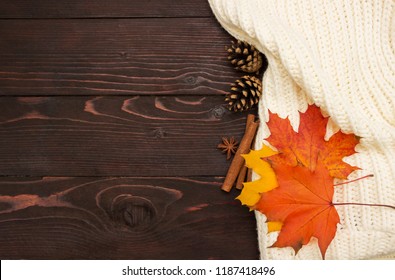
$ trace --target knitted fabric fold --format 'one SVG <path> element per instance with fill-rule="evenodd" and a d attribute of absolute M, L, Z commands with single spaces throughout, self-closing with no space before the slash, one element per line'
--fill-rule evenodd
<path fill-rule="evenodd" d="M 395 2 L 391 0 L 342 1 L 286 0 L 208 0 L 219 23 L 234 37 L 252 44 L 267 57 L 269 65 L 263 76 L 263 95 L 259 104 L 259 115 L 261 123 L 256 140 L 256 149 L 260 148 L 270 133 L 265 123 L 268 119 L 268 110 L 290 120 L 293 127 L 297 132 L 299 121 L 299 111 L 304 112 L 309 104 L 314 103 L 319 106 L 324 114 L 330 116 L 327 137 L 339 130 L 362 137 L 356 148 L 357 153 L 343 160 L 362 169 L 352 173 L 349 180 L 369 174 L 374 174 L 373 178 L 335 187 L 334 202 L 347 202 L 395 205 Z M 326 254 L 326 259 L 361 259 L 395 257 L 395 210 L 389 208 L 348 205 L 336 207 L 341 219 L 334 239 L 330 245 Z M 267 233 L 266 218 L 263 214 L 256 212 L 259 247 L 262 259 L 322 259 L 315 238 L 295 255 L 293 248 L 269 248 L 275 241 L 278 233 Z"/>

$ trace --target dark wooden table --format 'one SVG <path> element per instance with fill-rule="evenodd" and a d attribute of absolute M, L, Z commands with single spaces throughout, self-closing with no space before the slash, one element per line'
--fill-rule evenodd
<path fill-rule="evenodd" d="M 247 113 L 233 113 L 225 110 L 223 98 L 231 83 L 243 74 L 234 71 L 227 60 L 224 46 L 229 45 L 231 38 L 220 26 L 213 16 L 206 0 L 156 0 L 148 1 L 126 0 L 57 0 L 0 0 L 0 259 L 258 259 L 255 219 L 253 213 L 236 201 L 237 190 L 227 193 L 219 190 L 230 162 L 216 147 L 222 136 L 234 136 L 241 139 Z"/>

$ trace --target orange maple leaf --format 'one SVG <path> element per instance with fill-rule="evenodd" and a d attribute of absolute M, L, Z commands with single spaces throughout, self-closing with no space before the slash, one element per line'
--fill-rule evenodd
<path fill-rule="evenodd" d="M 261 177 L 258 181 L 246 184 L 238 199 L 252 209 L 260 211 L 267 216 L 269 232 L 273 229 L 280 229 L 277 241 L 271 246 L 276 247 L 292 247 L 297 252 L 314 237 L 318 239 L 318 243 L 323 259 L 329 245 L 335 236 L 337 225 L 340 220 L 332 200 L 334 191 L 334 178 L 345 179 L 350 173 L 360 168 L 350 165 L 343 161 L 344 157 L 355 153 L 355 147 L 360 140 L 353 134 L 345 134 L 340 131 L 336 133 L 326 141 L 325 137 L 328 118 L 322 115 L 319 107 L 310 104 L 305 113 L 300 113 L 300 121 L 298 132 L 294 131 L 288 119 L 282 119 L 277 115 L 270 112 L 270 119 L 267 124 L 270 130 L 271 134 L 266 140 L 277 149 L 277 153 L 266 147 L 245 157 L 247 166 L 254 169 Z M 267 176 L 263 171 L 268 169 L 267 163 L 272 170 Z M 261 162 L 255 157 L 260 154 Z M 260 186 L 267 183 L 270 187 Z M 274 178 L 270 173 L 276 174 Z"/>
<path fill-rule="evenodd" d="M 335 134 L 327 141 L 325 141 L 326 127 L 328 122 L 328 118 L 322 115 L 319 107 L 314 105 L 310 105 L 305 113 L 300 114 L 300 122 L 298 132 L 294 131 L 288 119 L 282 119 L 276 114 L 270 113 L 270 118 L 267 124 L 270 130 L 271 134 L 266 140 L 279 151 L 279 155 L 275 156 L 277 160 L 279 160 L 286 164 L 293 166 L 300 164 L 314 171 L 318 160 L 322 161 L 329 171 L 331 176 L 337 178 L 346 179 L 350 173 L 360 168 L 349 165 L 342 160 L 345 156 L 349 156 L 355 153 L 355 147 L 360 140 L 353 134 L 345 134 L 339 131 Z"/>
<path fill-rule="evenodd" d="M 276 242 L 271 246 L 276 247 L 292 247 L 297 253 L 302 246 L 310 242 L 312 237 L 316 237 L 323 258 L 328 247 L 335 236 L 337 225 L 340 221 L 337 211 L 332 203 L 332 199 L 334 191 L 333 183 L 333 179 L 322 162 L 318 161 L 313 172 L 301 165 L 293 166 L 281 164 L 273 164 L 272 166 L 277 176 L 278 187 L 270 191 L 261 193 L 261 197 L 254 208 L 265 214 L 268 222 L 281 222 L 282 226 Z"/>

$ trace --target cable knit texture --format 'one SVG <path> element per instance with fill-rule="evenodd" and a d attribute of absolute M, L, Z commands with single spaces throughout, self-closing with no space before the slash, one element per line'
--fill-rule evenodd
<path fill-rule="evenodd" d="M 263 77 L 263 96 L 259 105 L 259 116 L 262 122 L 257 135 L 256 149 L 260 148 L 270 133 L 265 123 L 268 119 L 268 109 L 284 118 L 288 116 L 293 127 L 297 132 L 299 121 L 298 111 L 304 112 L 309 104 L 314 103 L 320 107 L 324 114 L 330 116 L 327 138 L 339 129 L 346 133 L 354 133 L 362 138 L 355 155 L 346 158 L 345 161 L 362 169 L 351 174 L 349 180 L 368 174 L 374 174 L 373 178 L 365 179 L 357 182 L 335 187 L 334 202 L 351 202 L 395 205 L 395 2 L 391 0 L 340 1 L 286 0 L 209 0 L 212 10 L 223 27 L 236 38 L 246 41 L 255 46 L 267 56 L 269 66 Z M 395 257 L 395 210 L 389 208 L 360 206 L 335 206 L 341 218 L 336 235 L 326 254 L 326 259 L 363 259 Z M 322 259 L 315 238 L 295 255 L 293 248 L 268 248 L 276 239 L 278 233 L 267 233 L 264 214 L 256 213 L 259 244 L 262 259 Z"/>

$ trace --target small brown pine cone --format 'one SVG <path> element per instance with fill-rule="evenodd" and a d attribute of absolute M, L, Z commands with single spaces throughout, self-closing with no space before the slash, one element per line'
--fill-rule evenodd
<path fill-rule="evenodd" d="M 262 83 L 257 77 L 251 76 L 246 75 L 241 78 L 231 85 L 231 91 L 226 95 L 225 100 L 228 104 L 228 109 L 233 111 L 238 112 L 244 111 L 254 107 L 259 101 L 262 91 Z"/>
<path fill-rule="evenodd" d="M 263 62 L 263 58 L 261 53 L 253 46 L 245 42 L 239 40 L 237 41 L 232 41 L 232 47 L 226 47 L 228 54 L 228 58 L 230 62 L 234 65 L 236 69 L 249 73 L 254 73 L 258 71 L 262 66 Z"/>

